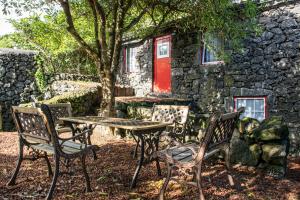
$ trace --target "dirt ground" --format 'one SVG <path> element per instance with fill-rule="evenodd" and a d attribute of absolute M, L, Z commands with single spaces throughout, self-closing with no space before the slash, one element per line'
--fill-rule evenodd
<path fill-rule="evenodd" d="M 119 140 L 115 139 L 104 142 L 97 152 L 98 159 L 95 162 L 90 156 L 87 161 L 88 171 L 91 178 L 93 192 L 89 193 L 84 193 L 84 179 L 81 172 L 79 163 L 75 160 L 74 165 L 74 172 L 73 176 L 65 175 L 59 178 L 55 193 L 55 199 L 94 199 L 131 200 L 157 199 L 160 188 L 163 182 L 161 177 L 156 176 L 156 168 L 154 163 L 145 166 L 141 171 L 137 187 L 131 190 L 129 186 L 137 161 L 131 157 L 130 153 L 134 147 L 134 143 L 131 141 Z M 300 200 L 300 158 L 290 158 L 289 163 L 287 176 L 283 179 L 276 179 L 266 176 L 262 173 L 252 168 L 238 166 L 234 167 L 233 172 L 234 177 L 237 183 L 241 184 L 241 191 L 229 186 L 225 169 L 221 162 L 206 165 L 204 173 L 205 177 L 203 181 L 205 195 L 207 199 L 217 200 L 222 199 L 238 200 L 257 199 L 265 200 L 274 199 Z M 30 161 L 25 161 L 22 165 L 17 181 L 17 185 L 9 187 L 6 185 L 14 169 L 18 154 L 17 133 L 0 133 L 0 199 L 43 199 L 47 193 L 52 179 L 47 176 L 47 167 L 44 160 Z M 181 185 L 171 183 L 168 190 L 166 199 L 173 199 L 178 200 L 184 199 L 188 200 L 197 198 L 197 193 L 196 189 Z M 165 169 L 162 164 L 163 173 L 165 176 Z"/>

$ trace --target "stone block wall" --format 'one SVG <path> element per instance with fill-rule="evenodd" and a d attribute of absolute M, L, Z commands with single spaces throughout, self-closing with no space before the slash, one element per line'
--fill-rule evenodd
<path fill-rule="evenodd" d="M 58 73 L 60 74 L 47 74 L 45 75 L 46 83 L 47 85 L 51 85 L 54 81 L 77 81 L 94 82 L 99 82 L 100 79 L 99 76 L 86 75 L 76 74 L 62 73 Z"/>
<path fill-rule="evenodd" d="M 118 87 L 130 88 L 134 88 L 136 97 L 137 96 L 145 96 L 151 93 L 152 89 L 152 82 L 153 64 L 152 59 L 153 53 L 152 55 L 153 47 L 153 40 L 148 40 L 143 43 L 143 44 L 138 46 L 137 61 L 136 71 L 134 72 L 126 72 L 126 67 L 124 62 L 123 61 L 124 57 L 123 59 L 124 54 L 122 54 L 121 59 L 120 74 L 118 74 L 117 81 Z M 128 46 L 135 46 L 134 42 L 131 44 L 126 44 L 125 47 Z"/>
<path fill-rule="evenodd" d="M 36 86 L 34 75 L 36 70 L 35 63 L 35 52 L 31 51 L 8 49 L 0 49 L 0 105 L 2 108 L 2 114 L 3 130 L 11 130 L 13 127 L 12 116 L 11 118 L 10 110 L 12 105 L 18 105 L 21 103 L 26 102 L 30 100 L 30 95 L 38 95 L 38 90 Z"/>
<path fill-rule="evenodd" d="M 233 111 L 233 97 L 238 96 L 267 96 L 267 113 L 268 117 L 281 115 L 287 123 L 290 131 L 291 149 L 299 153 L 300 145 L 300 123 L 299 119 L 300 115 L 300 54 L 300 3 L 290 3 L 261 13 L 258 20 L 263 32 L 259 35 L 253 35 L 245 40 L 243 53 L 233 55 L 231 62 L 227 64 L 207 65 L 202 65 L 196 62 L 199 60 L 200 44 L 196 41 L 197 35 L 191 34 L 185 36 L 177 35 L 173 40 L 173 47 L 172 80 L 172 94 L 178 96 L 192 98 L 196 102 L 201 112 L 210 112 L 214 110 L 220 110 Z"/>
<path fill-rule="evenodd" d="M 274 7 L 270 6 L 257 17 L 262 30 L 260 34 L 254 34 L 244 41 L 244 48 L 242 52 L 233 54 L 230 62 L 226 64 L 222 63 L 210 65 L 202 65 L 200 61 L 201 59 L 201 48 L 200 37 L 197 33 L 181 34 L 177 33 L 172 35 L 172 97 L 188 98 L 193 100 L 199 108 L 199 112 L 208 113 L 215 110 L 232 111 L 234 104 L 233 98 L 236 96 L 263 96 L 267 97 L 267 114 L 269 117 L 276 116 L 283 116 L 284 120 L 288 125 L 290 133 L 291 151 L 300 153 L 300 41 L 300 3 L 297 1 L 289 1 L 285 3 L 278 4 Z M 145 88 L 141 91 L 151 91 L 153 62 L 153 52 L 152 48 L 148 48 L 143 45 L 144 50 L 139 57 L 143 59 L 140 64 L 142 74 L 146 74 L 147 84 L 141 84 L 146 78 L 139 78 L 140 75 L 129 76 L 123 75 L 126 79 L 130 81 L 129 85 L 134 88 Z M 143 95 L 151 93 L 144 92 Z"/>

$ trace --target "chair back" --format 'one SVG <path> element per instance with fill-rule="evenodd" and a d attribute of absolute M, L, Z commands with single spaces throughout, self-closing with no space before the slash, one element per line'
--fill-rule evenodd
<path fill-rule="evenodd" d="M 63 124 L 62 123 L 59 119 L 59 118 L 66 117 L 71 117 L 72 115 L 72 108 L 70 103 L 59 103 L 55 104 L 45 104 L 43 105 L 47 105 L 50 110 L 51 114 L 53 120 L 55 125 L 59 124 Z"/>
<path fill-rule="evenodd" d="M 184 125 L 187 123 L 189 110 L 189 106 L 185 106 L 169 105 L 154 105 L 152 113 L 152 121 L 157 121 L 171 123 L 175 123 L 175 122 L 179 124 Z"/>
<path fill-rule="evenodd" d="M 209 120 L 209 123 L 199 149 L 196 159 L 197 162 L 202 162 L 204 156 L 206 151 L 209 151 L 219 147 L 220 146 L 230 142 L 231 139 L 238 120 L 241 113 L 244 112 L 244 108 L 241 108 L 236 112 L 224 114 L 217 114 L 219 113 L 212 114 Z"/>
<path fill-rule="evenodd" d="M 19 107 L 13 106 L 12 109 L 13 119 L 14 119 L 19 136 L 29 142 L 38 143 L 48 144 L 54 141 L 51 132 L 50 123 L 49 125 L 49 120 L 46 116 L 41 110 L 42 109 L 37 108 Z"/>

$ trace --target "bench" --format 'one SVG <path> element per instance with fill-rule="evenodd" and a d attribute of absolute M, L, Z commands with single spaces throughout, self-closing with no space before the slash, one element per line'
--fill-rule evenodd
<path fill-rule="evenodd" d="M 203 161 L 208 159 L 214 155 L 218 153 L 223 153 L 225 156 L 225 161 L 227 172 L 230 169 L 229 156 L 230 141 L 240 115 L 244 111 L 243 107 L 236 112 L 225 114 L 215 114 L 211 115 L 204 137 L 202 137 L 200 144 L 193 143 L 187 144 L 178 144 L 157 152 L 158 159 L 165 161 L 168 169 L 168 174 L 160 191 L 159 198 L 160 200 L 164 200 L 164 194 L 170 180 L 181 181 L 182 178 L 178 176 L 173 176 L 174 172 L 178 172 L 182 173 L 187 176 L 192 174 L 196 179 L 196 181 L 184 181 L 191 185 L 198 187 L 199 193 L 199 199 L 204 200 L 204 195 L 202 191 L 202 187 L 201 182 L 202 176 L 201 176 Z M 231 175 L 228 175 L 230 185 L 234 185 Z"/>
<path fill-rule="evenodd" d="M 64 159 L 67 168 L 71 168 L 70 162 L 77 158 L 81 160 L 82 168 L 86 182 L 86 192 L 90 192 L 91 190 L 90 182 L 86 167 L 85 161 L 86 157 L 90 151 L 95 150 L 96 146 L 87 144 L 87 139 L 91 133 L 90 131 L 85 131 L 72 137 L 66 138 L 60 138 L 55 128 L 51 112 L 48 106 L 43 104 L 38 108 L 12 107 L 12 112 L 18 133 L 19 139 L 19 154 L 16 168 L 8 184 L 9 185 L 16 185 L 16 179 L 20 169 L 22 161 L 25 159 L 35 160 L 40 158 L 44 158 L 48 167 L 48 172 L 49 176 L 53 176 L 51 185 L 46 198 L 47 200 L 52 199 L 58 177 L 62 173 L 60 170 L 60 162 Z M 26 158 L 24 155 L 24 148 L 26 147 L 31 148 L 33 158 Z M 50 162 L 47 155 L 53 155 L 54 159 L 55 170 L 53 174 Z M 82 142 L 76 143 L 72 140 L 78 140 Z"/>

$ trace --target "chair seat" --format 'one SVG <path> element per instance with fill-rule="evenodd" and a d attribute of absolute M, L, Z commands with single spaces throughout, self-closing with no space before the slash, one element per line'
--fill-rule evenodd
<path fill-rule="evenodd" d="M 166 160 L 168 163 L 178 165 L 190 166 L 194 166 L 195 162 L 195 158 L 199 149 L 199 145 L 195 144 L 185 144 L 187 145 L 175 146 L 158 152 L 158 157 L 163 160 Z M 204 156 L 204 160 L 219 152 L 221 150 L 218 148 L 206 152 Z"/>
<path fill-rule="evenodd" d="M 94 145 L 88 145 L 86 146 L 85 144 L 72 142 L 73 141 L 67 141 L 63 143 L 62 147 L 62 151 L 67 154 L 73 154 L 78 153 L 88 148 L 90 148 Z M 54 147 L 52 145 L 48 144 L 34 144 L 36 145 L 31 145 L 31 147 L 38 150 L 45 151 L 49 154 L 53 154 L 54 152 Z M 59 141 L 60 145 L 62 142 L 60 139 Z"/>

